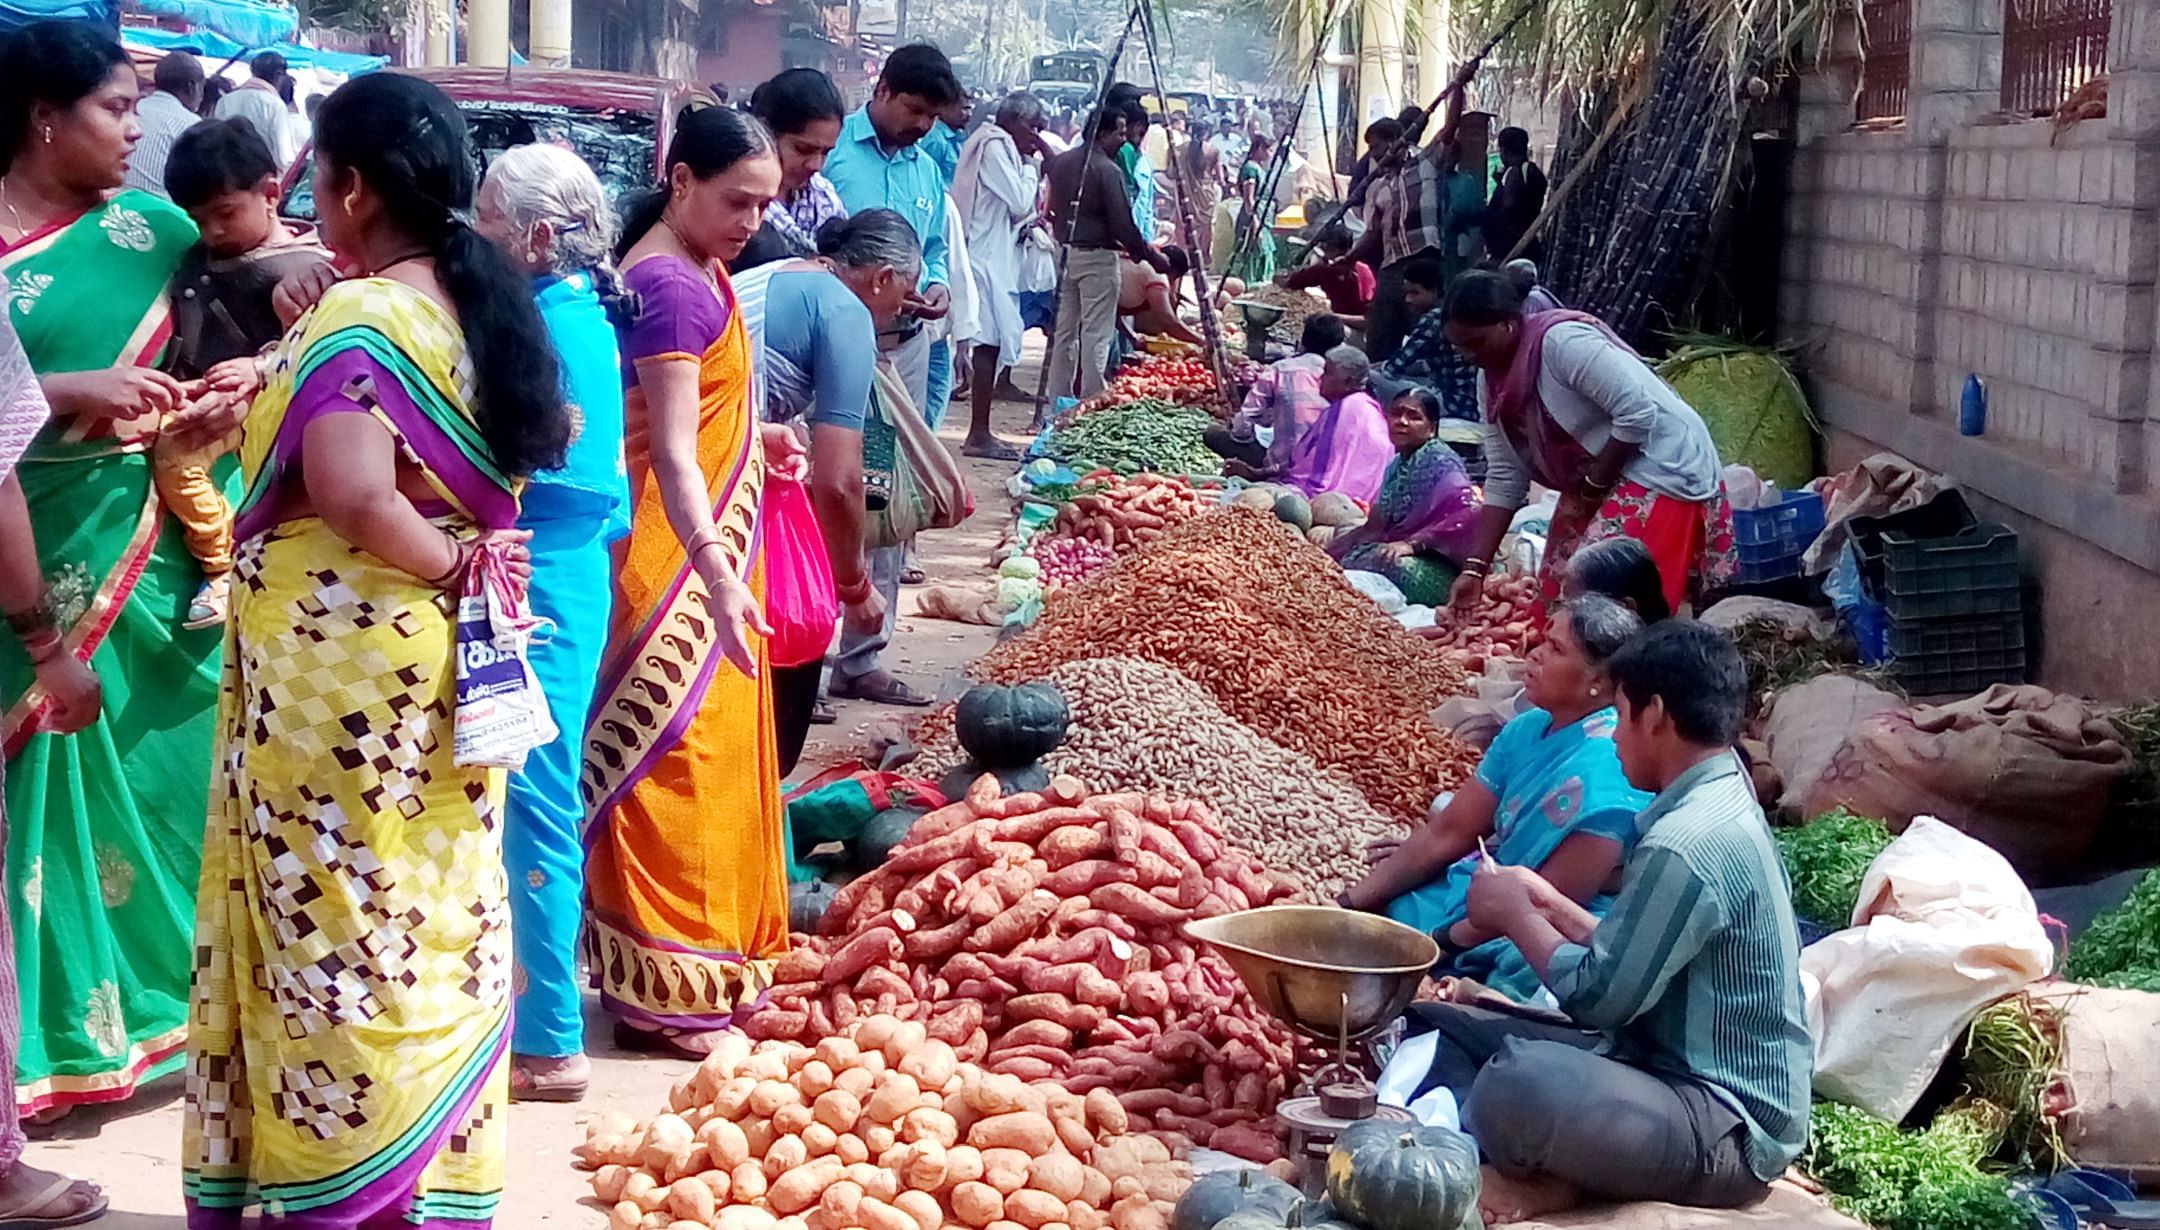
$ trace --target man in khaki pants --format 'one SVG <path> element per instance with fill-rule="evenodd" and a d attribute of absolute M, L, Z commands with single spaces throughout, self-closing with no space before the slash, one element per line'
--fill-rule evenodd
<path fill-rule="evenodd" d="M 1046 172 L 1053 236 L 1065 246 L 1047 387 L 1050 398 L 1076 395 L 1085 400 L 1101 392 L 1116 328 L 1119 293 L 1118 251 L 1168 274 L 1170 262 L 1149 244 L 1134 221 L 1130 191 L 1115 154 L 1126 144 L 1126 122 L 1120 109 L 1105 106 L 1091 116 L 1081 144 L 1051 160 Z"/>

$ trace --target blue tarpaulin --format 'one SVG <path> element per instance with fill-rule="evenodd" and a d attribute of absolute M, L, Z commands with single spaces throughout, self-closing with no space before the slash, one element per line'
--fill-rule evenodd
<path fill-rule="evenodd" d="M 91 21 L 113 32 L 119 28 L 119 0 L 0 0 L 0 33 L 10 32 L 37 21 L 51 19 Z"/>
<path fill-rule="evenodd" d="M 292 7 L 259 0 L 135 0 L 136 9 L 152 16 L 179 18 L 199 30 L 212 31 L 252 47 L 289 42 L 298 30 L 297 14 Z"/>
<path fill-rule="evenodd" d="M 291 68 L 312 68 L 349 76 L 370 72 L 387 65 L 387 57 L 340 52 L 280 42 L 263 44 L 245 43 L 205 30 L 183 33 L 147 28 L 129 28 L 121 32 L 124 43 L 161 51 L 188 50 L 212 64 L 238 58 L 244 59 L 263 51 L 273 51 L 284 57 Z"/>

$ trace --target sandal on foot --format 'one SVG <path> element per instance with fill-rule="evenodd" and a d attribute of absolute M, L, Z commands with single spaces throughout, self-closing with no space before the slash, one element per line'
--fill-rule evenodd
<path fill-rule="evenodd" d="M 229 574 L 224 574 L 205 582 L 191 602 L 187 618 L 182 626 L 184 630 L 200 630 L 225 624 L 227 618 L 228 602 Z"/>
<path fill-rule="evenodd" d="M 838 720 L 838 714 L 828 699 L 820 697 L 813 706 L 809 720 L 812 725 L 835 725 Z"/>
<path fill-rule="evenodd" d="M 512 1102 L 557 1103 L 575 1103 L 583 1100 L 589 1090 L 590 1083 L 589 1066 L 586 1076 L 566 1078 L 554 1075 L 538 1075 L 513 1058 L 510 1074 L 510 1094 Z"/>
<path fill-rule="evenodd" d="M 0 1216 L 0 1230 L 53 1230 L 86 1224 L 102 1217 L 109 1208 L 109 1200 L 94 1183 L 57 1174 L 51 1184 L 14 1213 Z M 76 1192 L 91 1197 L 90 1204 L 73 1213 L 41 1213 L 37 1210 L 47 1210 Z"/>
<path fill-rule="evenodd" d="M 907 586 L 919 586 L 925 583 L 927 579 L 927 575 L 924 569 L 917 565 L 910 564 L 905 566 L 902 570 L 899 577 L 900 584 Z"/>
<path fill-rule="evenodd" d="M 700 1037 L 712 1031 L 687 1031 L 669 1027 L 646 1029 L 618 1021 L 614 1027 L 614 1042 L 619 1049 L 633 1053 L 662 1055 L 700 1062 L 708 1056 L 709 1048 L 697 1048 L 687 1044 L 686 1039 Z"/>
<path fill-rule="evenodd" d="M 851 679 L 835 676 L 828 686 L 828 692 L 834 699 L 857 699 L 883 705 L 906 707 L 927 707 L 933 703 L 932 698 L 918 693 L 902 680 L 882 672 Z"/>
<path fill-rule="evenodd" d="M 962 456 L 1005 462 L 1017 462 L 1020 458 L 1019 449 L 1008 443 L 994 438 L 986 443 L 963 443 L 961 450 Z"/>

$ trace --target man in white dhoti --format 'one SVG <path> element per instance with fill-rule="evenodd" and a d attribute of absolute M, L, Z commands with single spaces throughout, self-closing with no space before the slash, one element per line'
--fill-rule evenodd
<path fill-rule="evenodd" d="M 1019 451 L 993 434 L 990 424 L 991 405 L 998 380 L 1019 360 L 1024 329 L 1019 300 L 1022 233 L 1037 217 L 1036 181 L 1027 163 L 1044 150 L 1041 134 L 1046 116 L 1040 101 L 1026 92 L 1015 92 L 1001 100 L 993 122 L 979 127 L 962 148 L 952 188 L 952 200 L 964 225 L 976 295 L 975 327 L 965 340 L 973 343 L 970 428 L 962 448 L 964 455 L 1016 461 Z"/>

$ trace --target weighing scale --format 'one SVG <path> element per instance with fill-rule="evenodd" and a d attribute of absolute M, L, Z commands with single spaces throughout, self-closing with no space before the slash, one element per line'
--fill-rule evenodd
<path fill-rule="evenodd" d="M 1316 1196 L 1324 1186 L 1327 1153 L 1340 1133 L 1359 1121 L 1375 1118 L 1407 1124 L 1415 1121 L 1405 1109 L 1379 1106 L 1376 1089 L 1357 1061 L 1373 1059 L 1363 1044 L 1402 1015 L 1440 953 L 1437 944 L 1425 933 L 1377 915 L 1331 907 L 1281 904 L 1186 923 L 1185 933 L 1221 952 L 1261 1008 L 1306 1038 L 1334 1047 L 1334 1057 L 1300 1083 L 1300 1094 L 1279 1104 L 1276 1117 L 1301 1188 Z"/>

